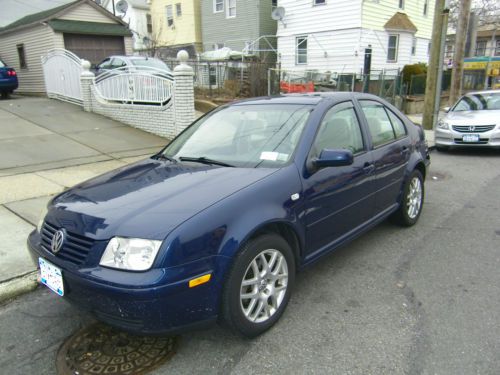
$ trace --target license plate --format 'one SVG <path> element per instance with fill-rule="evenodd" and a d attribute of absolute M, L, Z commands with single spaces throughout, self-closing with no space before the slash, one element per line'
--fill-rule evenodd
<path fill-rule="evenodd" d="M 479 138 L 480 138 L 478 134 L 465 134 L 467 135 L 463 135 L 463 142 L 479 142 Z"/>
<path fill-rule="evenodd" d="M 54 265 L 42 258 L 39 258 L 40 274 L 40 278 L 42 283 L 59 295 L 62 296 L 64 295 L 64 289 L 62 273 L 60 269 Z"/>

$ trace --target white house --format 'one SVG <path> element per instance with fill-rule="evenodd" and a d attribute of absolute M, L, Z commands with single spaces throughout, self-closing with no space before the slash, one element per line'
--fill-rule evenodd
<path fill-rule="evenodd" d="M 361 73 L 363 68 L 365 49 L 372 46 L 372 70 L 397 70 L 405 65 L 420 62 L 428 62 L 435 0 L 278 0 L 278 6 L 285 8 L 285 15 L 278 25 L 278 51 L 282 69 L 327 71 L 341 73 Z"/>
<path fill-rule="evenodd" d="M 125 22 L 129 25 L 129 29 L 133 32 L 134 46 L 134 50 L 140 50 L 148 47 L 144 42 L 144 38 L 151 38 L 152 28 L 152 21 L 149 2 L 151 1 L 145 0 L 101 0 L 101 5 L 110 12 L 121 18 Z M 125 12 L 119 11 L 126 8 Z"/>

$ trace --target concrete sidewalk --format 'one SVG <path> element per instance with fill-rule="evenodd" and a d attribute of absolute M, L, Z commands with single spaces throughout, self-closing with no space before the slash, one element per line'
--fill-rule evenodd
<path fill-rule="evenodd" d="M 95 114 L 87 113 L 77 106 L 45 98 L 31 98 L 13 97 L 12 99 L 0 101 L 0 229 L 0 242 L 3 246 L 0 250 L 0 301 L 4 300 L 36 287 L 35 265 L 33 264 L 26 248 L 26 240 L 29 233 L 35 228 L 42 210 L 52 196 L 73 185 L 103 173 L 151 155 L 159 150 L 168 142 L 167 140 Z"/>

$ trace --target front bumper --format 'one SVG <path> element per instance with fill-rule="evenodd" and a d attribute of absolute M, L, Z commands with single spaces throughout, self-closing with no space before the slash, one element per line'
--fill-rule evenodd
<path fill-rule="evenodd" d="M 128 272 L 100 267 L 76 269 L 40 246 L 40 235 L 35 231 L 28 237 L 28 248 L 34 262 L 38 265 L 38 258 L 42 257 L 61 269 L 64 282 L 64 298 L 78 307 L 92 313 L 99 320 L 122 329 L 143 334 L 161 334 L 185 331 L 215 322 L 217 317 L 222 280 L 222 271 L 228 263 L 228 258 L 219 256 L 207 258 L 180 266 L 164 269 L 154 269 L 144 272 Z M 190 289 L 188 283 L 190 279 L 207 273 L 212 273 L 212 278 L 209 283 Z"/>
<path fill-rule="evenodd" d="M 464 141 L 464 136 L 472 133 L 464 133 L 456 131 L 452 129 L 446 129 L 436 128 L 435 133 L 435 143 L 437 146 L 456 147 L 500 147 L 500 128 L 497 126 L 496 128 L 490 131 L 479 133 L 473 133 L 479 135 L 479 141 L 475 142 L 468 142 Z"/>

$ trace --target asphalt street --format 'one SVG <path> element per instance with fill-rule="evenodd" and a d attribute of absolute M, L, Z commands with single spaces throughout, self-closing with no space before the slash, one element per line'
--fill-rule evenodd
<path fill-rule="evenodd" d="M 432 163 L 426 183 L 426 200 L 420 222 L 412 228 L 402 229 L 387 221 L 349 245 L 328 256 L 299 275 L 290 305 L 279 323 L 270 331 L 254 340 L 241 339 L 218 327 L 205 331 L 186 334 L 181 336 L 176 355 L 153 374 L 306 374 L 500 374 L 500 368 L 500 187 L 500 151 L 475 151 L 432 152 Z M 0 307 L 0 372 L 7 374 L 54 374 L 56 350 L 70 334 L 92 321 L 47 289 L 40 286 L 37 290 Z"/>

